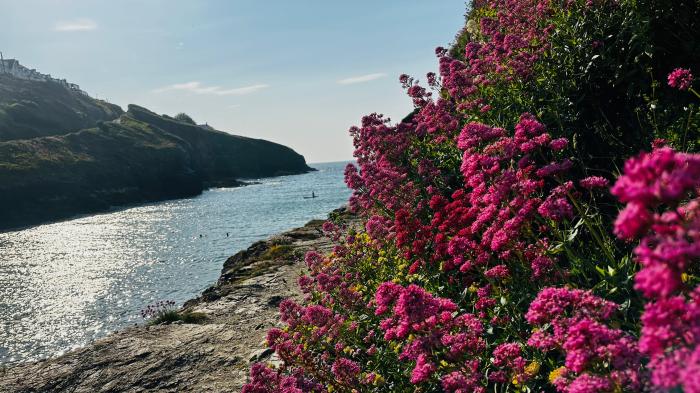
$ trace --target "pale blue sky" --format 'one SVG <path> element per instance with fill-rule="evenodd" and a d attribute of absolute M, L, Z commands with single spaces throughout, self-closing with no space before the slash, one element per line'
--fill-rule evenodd
<path fill-rule="evenodd" d="M 411 110 L 411 104 L 398 83 L 398 74 L 407 73 L 424 80 L 425 73 L 437 69 L 434 47 L 448 45 L 464 22 L 465 0 L 404 0 L 344 1 L 322 0 L 210 1 L 142 0 L 136 1 L 0 0 L 0 49 L 7 58 L 17 58 L 23 64 L 79 84 L 90 93 L 125 107 L 131 102 L 161 113 L 173 114 L 184 111 L 198 121 L 235 134 L 268 139 L 290 146 L 305 156 L 310 163 L 351 159 L 352 147 L 347 130 L 365 114 L 378 111 L 398 120 Z"/>

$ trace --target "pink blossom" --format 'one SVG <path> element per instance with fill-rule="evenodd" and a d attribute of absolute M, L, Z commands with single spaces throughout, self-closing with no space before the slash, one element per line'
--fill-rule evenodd
<path fill-rule="evenodd" d="M 673 88 L 676 88 L 683 91 L 688 89 L 692 86 L 693 80 L 693 76 L 690 70 L 681 68 L 677 68 L 668 75 L 668 85 Z"/>
<path fill-rule="evenodd" d="M 603 177 L 597 176 L 590 176 L 579 181 L 579 184 L 584 188 L 590 190 L 596 188 L 604 188 L 609 185 L 609 181 Z"/>

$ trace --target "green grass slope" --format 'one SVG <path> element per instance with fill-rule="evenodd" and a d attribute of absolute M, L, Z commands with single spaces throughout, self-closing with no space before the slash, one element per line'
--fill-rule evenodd
<path fill-rule="evenodd" d="M 76 214 L 103 211 L 113 206 L 196 195 L 210 185 L 239 185 L 236 179 L 302 173 L 310 171 L 303 157 L 287 147 L 267 141 L 235 136 L 157 115 L 141 107 L 130 106 L 129 111 L 113 122 L 100 122 L 94 127 L 69 134 L 0 142 L 0 230 L 69 217 Z"/>
<path fill-rule="evenodd" d="M 19 79 L 5 74 L 0 74 L 0 141 L 23 139 L 54 135 L 60 135 L 95 126 L 98 121 L 105 121 L 117 119 L 123 112 L 119 106 L 95 99 L 76 91 L 71 90 L 55 82 L 32 81 Z"/>

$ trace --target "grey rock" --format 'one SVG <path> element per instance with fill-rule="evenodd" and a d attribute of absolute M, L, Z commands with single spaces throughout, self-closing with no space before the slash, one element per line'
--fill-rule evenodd
<path fill-rule="evenodd" d="M 183 310 L 207 314 L 203 324 L 176 324 L 149 326 L 138 325 L 112 334 L 88 346 L 51 359 L 17 365 L 0 370 L 0 392 L 68 392 L 83 393 L 106 392 L 238 392 L 248 379 L 250 362 L 263 361 L 279 366 L 283 363 L 265 344 L 266 331 L 273 326 L 279 326 L 277 305 L 285 298 L 302 299 L 297 284 L 298 273 L 306 268 L 302 257 L 307 250 L 329 250 L 333 243 L 320 232 L 322 221 L 316 220 L 302 227 L 254 244 L 250 248 L 235 255 L 226 261 L 219 281 L 196 298 L 185 303 Z M 281 244 L 294 250 L 280 258 L 265 259 L 271 246 Z M 347 219 L 352 224 L 355 219 L 351 217 Z"/>

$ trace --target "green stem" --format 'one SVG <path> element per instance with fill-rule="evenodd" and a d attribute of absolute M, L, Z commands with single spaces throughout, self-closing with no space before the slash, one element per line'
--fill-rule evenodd
<path fill-rule="evenodd" d="M 696 96 L 699 98 L 700 98 L 700 94 L 695 90 L 691 87 L 692 88 L 687 89 L 691 92 Z"/>
<path fill-rule="evenodd" d="M 603 251 L 606 257 L 611 264 L 611 266 L 616 266 L 617 264 L 612 253 L 606 245 L 601 236 L 596 229 L 591 225 L 587 218 L 587 214 L 583 210 L 576 200 L 569 191 L 567 194 L 577 210 L 582 219 L 584 224 L 595 240 Z"/>

